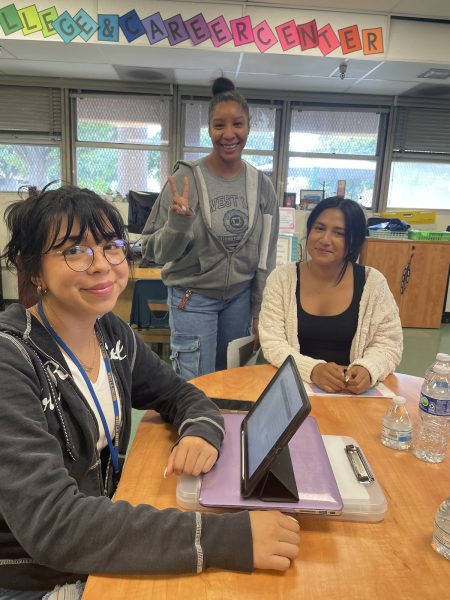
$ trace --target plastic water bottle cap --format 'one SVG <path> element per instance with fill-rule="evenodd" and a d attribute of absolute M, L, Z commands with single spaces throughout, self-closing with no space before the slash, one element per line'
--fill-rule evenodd
<path fill-rule="evenodd" d="M 447 375 L 450 373 L 450 370 L 448 366 L 444 365 L 436 365 L 434 366 L 433 367 L 433 372 L 438 374 Z"/>
<path fill-rule="evenodd" d="M 441 362 L 450 362 L 450 354 L 442 353 L 438 353 L 436 356 L 436 360 L 437 360 Z"/>
<path fill-rule="evenodd" d="M 406 399 L 402 396 L 394 396 L 393 398 L 393 402 L 399 405 L 403 405 L 406 403 Z"/>

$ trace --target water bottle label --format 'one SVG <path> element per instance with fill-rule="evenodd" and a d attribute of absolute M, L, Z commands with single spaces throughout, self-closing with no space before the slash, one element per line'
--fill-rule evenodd
<path fill-rule="evenodd" d="M 411 442 L 412 438 L 412 429 L 404 430 L 393 429 L 384 425 L 383 424 L 381 434 L 382 438 L 389 439 L 396 442 L 405 443 Z"/>
<path fill-rule="evenodd" d="M 429 414 L 439 416 L 450 416 L 450 400 L 445 400 L 433 398 L 422 393 L 421 393 L 419 406 L 421 410 Z"/>

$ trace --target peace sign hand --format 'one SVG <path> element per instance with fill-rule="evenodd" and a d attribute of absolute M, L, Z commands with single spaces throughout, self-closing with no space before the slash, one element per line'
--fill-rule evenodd
<path fill-rule="evenodd" d="M 189 179 L 186 175 L 183 179 L 183 190 L 182 195 L 180 195 L 175 184 L 173 176 L 169 176 L 168 180 L 172 194 L 172 204 L 170 210 L 178 214 L 188 216 L 193 216 L 194 214 L 193 210 L 189 206 Z"/>

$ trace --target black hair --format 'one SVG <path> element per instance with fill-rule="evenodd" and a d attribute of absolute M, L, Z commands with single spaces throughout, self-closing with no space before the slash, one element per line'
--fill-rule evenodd
<path fill-rule="evenodd" d="M 349 263 L 355 263 L 359 255 L 367 233 L 366 217 L 362 208 L 356 201 L 337 196 L 333 196 L 324 199 L 315 206 L 308 218 L 306 228 L 308 237 L 315 222 L 321 213 L 325 210 L 335 208 L 341 210 L 344 216 L 345 222 L 345 249 L 344 264 L 338 278 L 338 282 L 341 280 Z"/>
<path fill-rule="evenodd" d="M 57 189 L 39 191 L 33 186 L 28 187 L 28 198 L 16 202 L 7 207 L 5 214 L 5 221 L 11 237 L 0 257 L 5 259 L 7 268 L 14 267 L 23 273 L 25 285 L 30 284 L 35 285 L 33 280 L 38 276 L 41 268 L 41 256 L 52 248 L 60 248 L 70 236 L 75 220 L 79 224 L 80 230 L 73 244 L 80 243 L 86 232 L 91 232 L 96 242 L 117 238 L 128 240 L 127 233 L 120 213 L 114 206 L 91 190 L 69 185 L 65 185 Z M 128 250 L 128 262 L 132 255 Z M 60 232 L 64 222 L 65 231 Z M 62 239 L 56 242 L 62 233 Z"/>
<path fill-rule="evenodd" d="M 212 98 L 209 105 L 208 112 L 208 123 L 210 123 L 215 107 L 222 102 L 235 102 L 241 106 L 247 116 L 248 124 L 250 121 L 250 116 L 248 104 L 245 98 L 237 92 L 233 83 L 231 80 L 225 77 L 220 77 L 215 79 L 212 85 Z"/>

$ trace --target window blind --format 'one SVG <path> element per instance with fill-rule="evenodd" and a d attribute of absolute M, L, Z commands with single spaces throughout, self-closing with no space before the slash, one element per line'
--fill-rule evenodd
<path fill-rule="evenodd" d="M 61 89 L 55 88 L 16 86 L 0 86 L 0 134 L 39 134 L 53 136 L 60 136 L 61 130 L 62 114 Z"/>
<path fill-rule="evenodd" d="M 398 154 L 419 153 L 423 153 L 429 155 L 437 154 L 442 155 L 450 155 L 450 110 L 446 109 L 430 109 L 415 107 L 398 107 L 397 118 L 394 128 L 394 137 L 393 152 Z"/>

